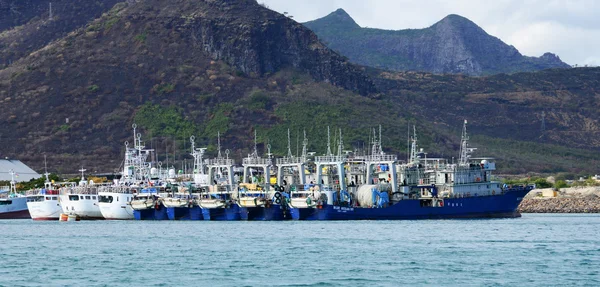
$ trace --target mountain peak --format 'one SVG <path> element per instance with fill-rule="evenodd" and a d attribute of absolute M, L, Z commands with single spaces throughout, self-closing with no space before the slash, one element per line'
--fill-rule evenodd
<path fill-rule="evenodd" d="M 336 28 L 351 29 L 357 29 L 361 28 L 347 12 L 344 9 L 340 8 L 326 16 L 306 23 L 304 23 L 309 25 L 314 24 L 318 26 L 325 25 Z"/>
<path fill-rule="evenodd" d="M 475 28 L 479 29 L 483 31 L 479 26 L 467 18 L 456 14 L 450 14 L 445 17 L 433 25 L 434 26 L 445 25 L 449 25 L 464 28 L 466 27 L 471 28 Z"/>
<path fill-rule="evenodd" d="M 324 43 L 357 64 L 391 70 L 402 71 L 412 70 L 436 73 L 457 73 L 471 75 L 481 75 L 501 73 L 509 73 L 525 71 L 535 71 L 548 68 L 569 67 L 559 59 L 550 53 L 539 58 L 531 57 L 525 57 L 515 48 L 503 42 L 498 38 L 490 35 L 474 22 L 460 15 L 450 14 L 428 28 L 422 29 L 388 30 L 360 28 L 344 10 L 338 9 L 327 16 L 304 24 L 315 32 Z"/>

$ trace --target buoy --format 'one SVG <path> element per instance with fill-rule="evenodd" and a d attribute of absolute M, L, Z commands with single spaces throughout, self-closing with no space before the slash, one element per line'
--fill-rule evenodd
<path fill-rule="evenodd" d="M 60 216 L 60 221 L 80 221 L 80 217 L 78 215 L 74 214 L 68 214 L 62 213 Z"/>

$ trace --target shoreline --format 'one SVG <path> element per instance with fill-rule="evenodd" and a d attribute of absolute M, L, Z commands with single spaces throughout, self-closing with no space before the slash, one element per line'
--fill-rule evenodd
<path fill-rule="evenodd" d="M 551 191 L 551 189 L 538 189 L 531 192 L 525 197 L 519 206 L 518 211 L 521 213 L 600 213 L 600 187 L 576 187 L 574 188 L 565 188 L 560 190 L 556 193 L 556 197 L 545 197 L 539 196 L 545 192 Z"/>

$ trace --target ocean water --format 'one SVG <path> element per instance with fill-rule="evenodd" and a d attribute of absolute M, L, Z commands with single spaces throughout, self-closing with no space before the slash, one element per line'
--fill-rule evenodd
<path fill-rule="evenodd" d="M 29 220 L 0 220 L 0 286 L 284 286 L 563 286 L 600 286 L 600 215 L 568 215 L 525 214 L 520 219 L 389 221 L 315 222 L 155 222 L 123 221 L 37 222 Z"/>

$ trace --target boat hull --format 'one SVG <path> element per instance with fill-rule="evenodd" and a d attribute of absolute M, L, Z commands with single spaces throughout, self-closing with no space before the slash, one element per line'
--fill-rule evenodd
<path fill-rule="evenodd" d="M 14 211 L 4 212 L 0 213 L 0 219 L 30 219 L 31 217 L 28 210 L 17 210 L 19 211 Z"/>
<path fill-rule="evenodd" d="M 0 205 L 0 219 L 27 219 L 31 218 L 27 206 L 27 201 L 26 197 L 16 197 L 7 199 L 3 203 L 5 204 Z"/>
<path fill-rule="evenodd" d="M 33 220 L 59 220 L 60 215 L 63 211 L 58 201 L 56 200 L 46 200 L 44 201 L 32 202 L 28 202 L 27 205 L 30 215 Z"/>
<path fill-rule="evenodd" d="M 62 209 L 63 213 L 68 214 L 75 214 L 79 216 L 83 220 L 92 220 L 105 219 L 101 212 L 99 206 L 98 207 L 97 195 L 85 195 L 87 199 L 81 199 L 84 195 L 77 195 L 81 198 L 77 200 L 72 200 L 69 198 L 70 194 L 60 194 L 60 202 Z M 93 199 L 88 199 L 87 197 L 91 197 Z M 73 194 L 74 197 L 77 194 Z"/>
<path fill-rule="evenodd" d="M 152 208 L 136 210 L 133 210 L 134 218 L 136 220 L 166 220 L 168 219 L 167 212 L 167 208 L 159 204 L 158 208 Z"/>
<path fill-rule="evenodd" d="M 296 208 L 292 209 L 292 218 L 298 220 L 379 220 L 450 219 L 473 218 L 513 218 L 521 216 L 517 209 L 524 196 L 529 192 L 529 189 L 515 189 L 499 195 L 457 198 L 446 198 L 442 207 L 434 207 L 422 206 L 420 200 L 403 200 L 393 205 L 383 208 L 370 208 L 348 207 L 333 205 L 324 205 L 321 209 L 317 208 Z"/>
<path fill-rule="evenodd" d="M 228 207 L 220 208 L 202 208 L 202 212 L 204 220 L 219 221 L 233 221 L 241 219 L 240 210 L 241 209 L 235 204 Z"/>
<path fill-rule="evenodd" d="M 126 193 L 99 192 L 98 196 L 102 198 L 109 198 L 112 200 L 100 200 L 98 204 L 100 211 L 103 217 L 108 220 L 134 220 L 133 207 L 127 203 L 132 199 L 132 194 Z"/>
<path fill-rule="evenodd" d="M 198 206 L 194 206 L 190 208 L 188 207 L 166 207 L 167 212 L 167 216 L 169 220 L 204 220 L 202 209 Z"/>
<path fill-rule="evenodd" d="M 270 221 L 291 220 L 292 216 L 289 208 L 284 208 L 280 205 L 275 204 L 268 207 L 240 207 L 240 214 L 241 220 L 260 221 Z"/>

